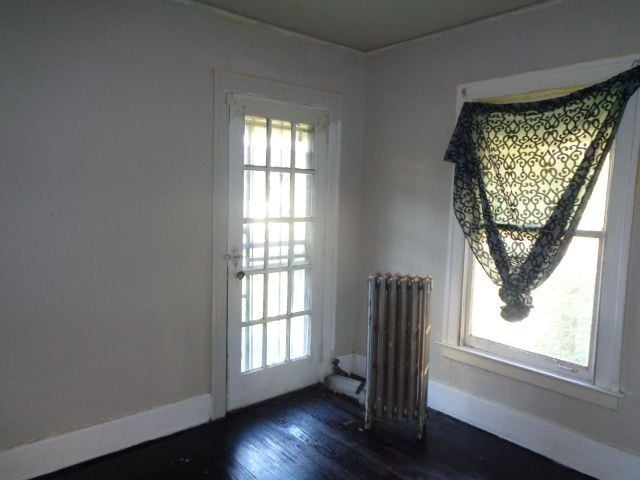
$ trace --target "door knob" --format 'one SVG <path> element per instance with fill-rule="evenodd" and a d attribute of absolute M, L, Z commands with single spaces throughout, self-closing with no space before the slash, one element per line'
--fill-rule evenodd
<path fill-rule="evenodd" d="M 243 271 L 238 271 L 236 275 L 237 278 L 241 280 L 246 276 L 245 272 Z"/>

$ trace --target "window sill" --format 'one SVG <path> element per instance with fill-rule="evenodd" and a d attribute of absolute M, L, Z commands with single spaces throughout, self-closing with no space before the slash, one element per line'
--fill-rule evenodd
<path fill-rule="evenodd" d="M 494 373 L 556 392 L 610 409 L 617 410 L 619 400 L 623 395 L 618 392 L 611 391 L 580 380 L 570 379 L 512 361 L 467 347 L 437 342 L 441 349 L 443 356 L 452 360 L 474 366 Z"/>

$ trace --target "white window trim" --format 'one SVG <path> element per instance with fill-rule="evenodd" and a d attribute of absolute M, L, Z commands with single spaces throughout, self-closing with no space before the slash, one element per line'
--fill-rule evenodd
<path fill-rule="evenodd" d="M 617 212 L 608 218 L 606 250 L 602 272 L 600 303 L 601 307 L 600 320 L 597 325 L 597 350 L 592 381 L 564 376 L 559 372 L 550 372 L 525 363 L 464 345 L 465 278 L 463 273 L 468 247 L 450 206 L 448 263 L 445 282 L 448 286 L 441 350 L 445 357 L 524 382 L 616 410 L 622 395 L 619 382 L 626 287 L 637 168 L 640 145 L 640 103 L 637 92 L 629 101 L 619 130 L 616 136 L 616 155 L 611 180 L 612 189 L 620 189 L 625 193 L 611 196 L 608 212 Z M 458 114 L 464 102 L 506 96 L 535 91 L 591 84 L 605 80 L 637 64 L 639 55 L 629 56 L 516 75 L 458 86 L 457 105 Z"/>
<path fill-rule="evenodd" d="M 213 206 L 212 232 L 211 353 L 211 381 L 212 419 L 225 416 L 227 408 L 227 261 L 224 257 L 227 252 L 228 233 L 229 125 L 230 115 L 227 100 L 229 94 L 260 97 L 280 102 L 298 104 L 326 110 L 328 114 L 328 136 L 326 182 L 324 213 L 326 220 L 324 231 L 322 259 L 318 261 L 323 264 L 322 299 L 317 305 L 317 318 L 321 320 L 321 332 L 320 363 L 318 367 L 318 381 L 331 371 L 331 361 L 333 357 L 335 341 L 337 254 L 339 183 L 341 140 L 341 117 L 342 99 L 340 95 L 263 78 L 216 69 L 213 76 Z"/>

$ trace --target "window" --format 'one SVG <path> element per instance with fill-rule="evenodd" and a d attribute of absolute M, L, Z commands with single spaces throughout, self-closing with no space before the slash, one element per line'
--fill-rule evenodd
<path fill-rule="evenodd" d="M 598 393 L 617 394 L 631 217 L 633 206 L 638 150 L 636 111 L 638 102 L 636 93 L 629 101 L 615 141 L 581 221 L 578 231 L 561 263 L 548 280 L 533 292 L 534 307 L 526 319 L 513 323 L 504 321 L 500 316 L 501 301 L 498 296 L 498 288 L 489 279 L 471 253 L 452 218 L 451 236 L 453 240 L 450 261 L 450 281 L 449 318 L 443 343 L 445 356 L 490 370 L 605 405 L 615 407 L 617 399 L 612 402 L 599 395 L 590 395 L 576 387 L 584 387 Z M 483 100 L 500 101 L 500 97 L 508 97 L 507 101 L 529 101 L 566 93 L 566 89 L 599 82 L 631 67 L 632 59 L 621 59 L 517 76 L 465 85 L 459 89 L 459 107 L 463 101 Z"/>

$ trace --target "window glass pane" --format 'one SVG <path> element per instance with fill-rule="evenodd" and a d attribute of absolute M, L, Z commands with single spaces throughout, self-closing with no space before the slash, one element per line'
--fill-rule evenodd
<path fill-rule="evenodd" d="M 313 168 L 313 154 L 314 132 L 314 127 L 307 124 L 296 124 L 295 147 L 295 168 L 304 169 L 309 169 Z"/>
<path fill-rule="evenodd" d="M 471 335 L 489 340 L 516 348 L 584 366 L 588 366 L 594 308 L 595 292 L 598 260 L 599 238 L 574 237 L 564 258 L 552 275 L 542 286 L 533 291 L 534 307 L 527 318 L 519 322 L 508 322 L 500 317 L 500 307 L 502 303 L 498 296 L 498 288 L 492 283 L 479 265 L 474 259 L 472 282 L 472 296 L 470 308 L 470 331 Z"/>
<path fill-rule="evenodd" d="M 313 174 L 295 174 L 295 187 L 294 210 L 294 217 L 310 217 L 312 213 L 311 212 L 312 205 L 311 204 L 313 179 Z"/>
<path fill-rule="evenodd" d="M 256 325 L 242 328 L 241 337 L 242 346 L 241 361 L 241 372 L 247 371 L 262 367 L 262 355 L 263 333 L 263 324 Z"/>
<path fill-rule="evenodd" d="M 284 362 L 286 357 L 286 331 L 287 323 L 285 318 L 281 320 L 274 321 L 267 323 L 267 365 L 269 365 Z"/>
<path fill-rule="evenodd" d="M 267 311 L 269 317 L 283 315 L 287 313 L 288 274 L 288 272 L 285 271 L 281 272 L 273 272 L 268 274 L 268 304 Z"/>
<path fill-rule="evenodd" d="M 280 167 L 289 168 L 291 163 L 291 123 L 287 121 L 272 120 L 271 138 L 270 147 L 271 147 L 270 166 L 275 167 Z"/>
<path fill-rule="evenodd" d="M 263 274 L 246 275 L 242 282 L 242 321 L 252 321 L 262 319 L 263 315 L 264 276 Z"/>
<path fill-rule="evenodd" d="M 294 270 L 293 275 L 292 311 L 293 312 L 298 312 L 306 310 L 310 308 L 310 270 L 304 269 L 297 270 Z"/>
<path fill-rule="evenodd" d="M 306 356 L 310 353 L 308 352 L 309 344 L 309 329 L 310 317 L 306 315 L 291 318 L 290 349 L 290 359 L 294 359 Z"/>
<path fill-rule="evenodd" d="M 259 219 L 265 217 L 266 191 L 265 172 L 249 170 L 244 170 L 244 217 L 247 218 L 255 218 Z"/>
<path fill-rule="evenodd" d="M 604 228 L 605 216 L 607 204 L 607 194 L 610 171 L 610 154 L 606 159 L 599 176 L 586 208 L 584 212 L 578 227 L 579 230 L 589 230 L 602 231 Z"/>
<path fill-rule="evenodd" d="M 290 173 L 275 172 L 271 172 L 269 177 L 270 181 L 269 208 L 269 216 L 272 218 L 288 217 L 290 214 Z"/>
<path fill-rule="evenodd" d="M 254 269 L 260 269 L 264 268 L 265 223 L 253 223 L 249 224 L 245 223 L 243 226 L 243 267 L 245 270 Z"/>
<path fill-rule="evenodd" d="M 290 223 L 269 223 L 269 239 L 268 262 L 268 267 L 288 266 L 289 242 L 289 233 Z"/>
<path fill-rule="evenodd" d="M 307 264 L 311 262 L 310 253 L 311 255 L 312 226 L 312 222 L 294 222 L 294 235 L 293 244 L 294 242 L 293 261 L 294 265 Z"/>
<path fill-rule="evenodd" d="M 245 149 L 244 158 L 245 165 L 266 166 L 267 136 L 267 122 L 266 118 L 250 116 L 245 116 L 245 124 L 244 147 Z"/>

